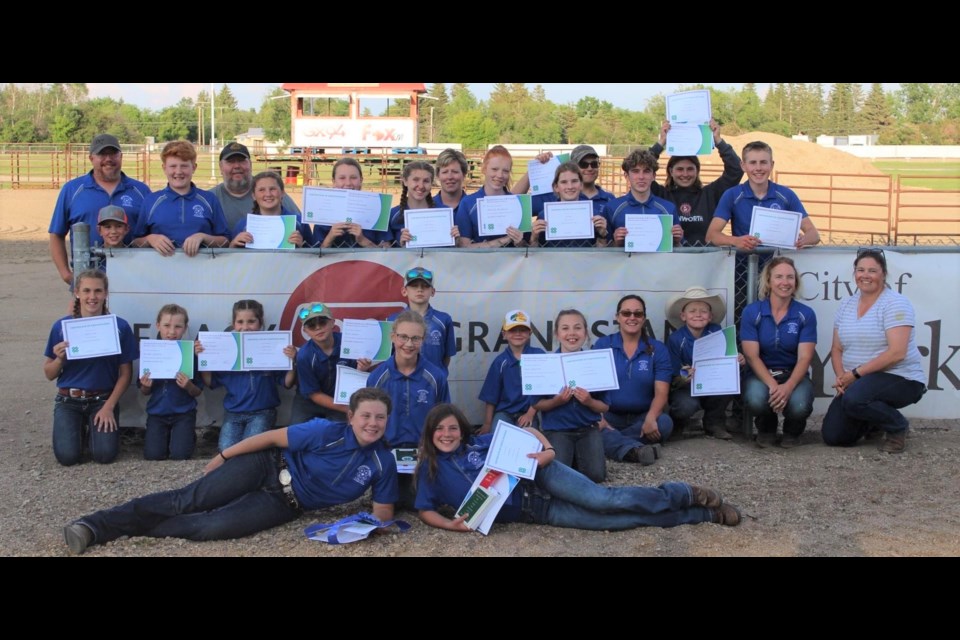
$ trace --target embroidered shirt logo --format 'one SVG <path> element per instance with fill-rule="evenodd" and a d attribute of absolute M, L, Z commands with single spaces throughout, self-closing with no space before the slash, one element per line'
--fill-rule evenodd
<path fill-rule="evenodd" d="M 372 478 L 372 472 L 369 466 L 365 465 L 362 465 L 357 468 L 353 481 L 363 486 L 368 486 Z"/>
<path fill-rule="evenodd" d="M 205 217 L 204 214 L 204 208 L 200 205 L 193 205 L 193 217 L 197 217 L 201 218 Z"/>

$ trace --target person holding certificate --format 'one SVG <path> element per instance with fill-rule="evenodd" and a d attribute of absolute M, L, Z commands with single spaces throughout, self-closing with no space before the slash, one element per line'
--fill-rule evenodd
<path fill-rule="evenodd" d="M 527 246 L 528 242 L 524 234 L 515 227 L 508 227 L 506 235 L 498 236 L 485 236 L 480 228 L 479 221 L 478 200 L 486 197 L 512 195 L 510 188 L 510 179 L 513 161 L 509 151 L 501 145 L 496 145 L 486 152 L 481 167 L 481 171 L 484 177 L 484 185 L 476 192 L 464 197 L 461 201 L 456 214 L 455 223 L 459 231 L 458 246 L 475 248 L 486 247 L 493 248 L 511 246 L 519 247 Z M 543 229 L 534 222 L 534 232 L 538 233 Z"/>
<path fill-rule="evenodd" d="M 777 255 L 766 264 L 760 275 L 759 300 L 744 308 L 740 328 L 742 349 L 751 373 L 744 379 L 742 400 L 755 417 L 757 431 L 756 444 L 762 448 L 773 446 L 777 441 L 778 413 L 784 416 L 781 448 L 791 448 L 798 446 L 808 418 L 813 411 L 814 389 L 809 373 L 817 339 L 817 318 L 812 308 L 795 300 L 799 287 L 799 276 L 792 258 Z"/>
<path fill-rule="evenodd" d="M 589 221 L 589 231 L 594 238 L 590 239 L 546 240 L 546 231 L 534 236 L 533 242 L 544 247 L 584 247 L 589 246 L 606 247 L 608 243 L 608 222 L 606 216 L 606 204 L 600 199 L 591 199 L 585 196 L 582 192 L 583 183 L 581 170 L 575 162 L 564 162 L 556 169 L 555 176 L 552 184 L 554 192 L 554 200 L 541 203 L 544 208 L 538 213 L 538 217 L 544 220 L 544 229 L 548 222 L 545 208 L 554 207 L 556 202 L 589 202 L 592 215 Z"/>
<path fill-rule="evenodd" d="M 598 485 L 584 475 L 555 459 L 556 452 L 544 435 L 532 428 L 527 428 L 544 446 L 542 452 L 527 454 L 538 461 L 534 480 L 520 480 L 497 515 L 495 523 L 519 522 L 589 530 L 623 530 L 646 526 L 669 527 L 685 524 L 714 523 L 736 527 L 742 518 L 739 508 L 725 501 L 717 490 L 676 482 L 668 482 L 656 487 Z M 465 533 L 473 531 L 464 522 L 470 514 L 450 518 L 467 495 L 487 461 L 493 434 L 471 436 L 471 426 L 461 410 L 454 405 L 442 404 L 433 408 L 427 416 L 420 444 L 420 457 L 415 474 L 417 491 L 415 506 L 423 523 L 436 528 Z"/>
<path fill-rule="evenodd" d="M 259 173 L 252 178 L 252 189 L 253 205 L 251 214 L 265 216 L 279 216 L 284 215 L 296 217 L 296 227 L 285 240 L 296 247 L 309 247 L 314 244 L 313 233 L 309 224 L 303 223 L 299 211 L 289 211 L 283 208 L 285 193 L 284 184 L 279 175 L 273 172 L 268 171 Z M 233 238 L 229 247 L 244 247 L 257 241 L 247 229 L 248 223 L 247 217 L 243 215 L 237 223 L 233 231 Z"/>
<path fill-rule="evenodd" d="M 827 446 L 853 446 L 860 438 L 883 432 L 885 437 L 879 449 L 890 454 L 904 452 L 909 422 L 898 409 L 919 402 L 926 391 L 926 377 L 921 356 L 916 343 L 916 315 L 912 304 L 901 294 L 886 286 L 887 264 L 883 250 L 867 249 L 858 252 L 854 264 L 854 276 L 858 291 L 840 303 L 835 316 L 831 360 L 836 379 L 833 386 L 837 392 L 823 420 L 822 435 Z"/>
<path fill-rule="evenodd" d="M 522 427 L 531 426 L 538 411 L 532 406 L 537 397 L 523 394 L 521 367 L 521 360 L 524 354 L 543 354 L 544 350 L 530 345 L 532 326 L 529 315 L 526 311 L 515 309 L 506 313 L 502 326 L 501 336 L 508 346 L 491 362 L 478 398 L 485 403 L 485 417 L 479 433 L 486 434 L 501 420 Z"/>
<path fill-rule="evenodd" d="M 87 342 L 102 341 L 104 345 L 88 344 L 81 346 L 108 354 L 72 360 L 67 350 L 80 349 L 80 345 L 70 343 L 65 337 L 64 321 L 93 319 L 108 315 L 107 303 L 108 279 L 104 272 L 91 268 L 78 274 L 74 294 L 74 309 L 72 315 L 56 321 L 51 328 L 45 351 L 44 374 L 48 380 L 57 380 L 58 391 L 54 400 L 53 423 L 53 451 L 58 463 L 67 466 L 79 463 L 83 456 L 85 438 L 93 461 L 100 463 L 111 463 L 119 453 L 119 399 L 132 380 L 132 363 L 138 356 L 138 346 L 130 326 L 124 319 L 114 316 L 116 330 L 108 326 L 107 335 L 95 329 L 75 331 L 75 339 Z"/>
<path fill-rule="evenodd" d="M 430 192 L 434 177 L 434 167 L 429 163 L 422 161 L 415 161 L 406 164 L 403 169 L 401 180 L 402 184 L 400 203 L 397 207 L 392 208 L 390 214 L 390 230 L 394 246 L 406 247 L 411 240 L 411 233 L 406 227 L 404 212 L 408 210 L 433 208 L 437 206 Z M 454 224 L 449 233 L 455 244 L 459 231 Z"/>
<path fill-rule="evenodd" d="M 601 424 L 601 432 L 607 457 L 615 460 L 650 465 L 661 455 L 661 444 L 669 439 L 673 429 L 673 423 L 666 411 L 672 374 L 672 366 L 667 346 L 655 339 L 646 321 L 645 302 L 641 297 L 630 293 L 617 303 L 616 318 L 620 329 L 618 333 L 600 338 L 594 345 L 594 349 L 611 348 L 613 352 L 620 389 L 607 392 L 608 409 Z"/>
<path fill-rule="evenodd" d="M 666 167 L 667 175 L 663 186 L 657 183 L 652 184 L 653 195 L 669 200 L 675 204 L 683 231 L 683 244 L 687 246 L 703 246 L 707 244 L 706 235 L 721 196 L 729 189 L 738 185 L 744 174 L 739 157 L 732 146 L 723 140 L 717 123 L 711 119 L 710 123 L 714 144 L 723 163 L 723 174 L 710 184 L 703 185 L 700 179 L 700 161 L 698 156 L 671 155 Z M 667 133 L 671 129 L 670 121 L 664 121 L 660 131 L 659 139 L 649 150 L 658 160 L 666 145 Z"/>
<path fill-rule="evenodd" d="M 440 190 L 432 197 L 437 206 L 451 208 L 456 216 L 461 200 L 467 195 L 463 187 L 465 179 L 469 171 L 467 160 L 463 153 L 448 147 L 437 156 L 435 163 L 436 175 L 440 185 Z"/>
<path fill-rule="evenodd" d="M 393 407 L 387 426 L 386 439 L 394 449 L 416 449 L 427 413 L 437 404 L 451 401 L 446 372 L 420 355 L 420 351 L 424 340 L 426 325 L 421 315 L 411 309 L 400 313 L 394 321 L 391 338 L 395 352 L 390 358 L 376 367 L 368 377 L 367 386 L 382 389 L 391 397 Z M 403 473 L 400 482 L 400 506 L 412 509 L 414 492 L 411 484 L 412 476 Z"/>
<path fill-rule="evenodd" d="M 141 360 L 141 368 L 144 372 L 137 381 L 142 394 L 148 397 L 146 409 L 147 414 L 144 445 L 144 460 L 186 460 L 191 458 L 194 452 L 196 437 L 196 398 L 201 394 L 204 385 L 200 373 L 194 365 L 189 368 L 195 372 L 192 378 L 178 370 L 174 378 L 153 379 L 149 368 L 145 369 Z M 167 304 L 162 307 L 157 315 L 156 328 L 161 340 L 180 341 L 187 331 L 189 319 L 186 309 L 176 304 Z M 195 342 L 188 357 L 193 358 L 197 347 Z"/>
<path fill-rule="evenodd" d="M 314 240 L 323 248 L 372 248 L 391 245 L 391 239 L 389 232 L 362 229 L 360 224 L 355 222 L 342 222 L 332 225 L 314 225 Z M 343 157 L 334 164 L 332 172 L 333 188 L 362 191 L 363 175 L 361 165 L 357 160 L 351 157 Z"/>
<path fill-rule="evenodd" d="M 301 308 L 297 315 L 304 332 L 311 339 L 297 352 L 295 362 L 296 376 L 299 382 L 298 391 L 293 400 L 290 420 L 292 424 L 303 422 L 315 417 L 322 417 L 334 421 L 342 421 L 345 416 L 346 406 L 336 403 L 334 398 L 337 366 L 342 365 L 368 372 L 373 362 L 367 359 L 351 360 L 340 357 L 342 334 L 334 331 L 336 324 L 330 308 L 322 302 L 311 302 Z"/>
<path fill-rule="evenodd" d="M 816 245 L 820 240 L 819 233 L 795 192 L 770 180 L 774 165 L 772 149 L 766 142 L 756 141 L 743 146 L 741 166 L 748 178 L 747 182 L 731 187 L 721 197 L 707 231 L 706 240 L 715 246 L 733 246 L 739 251 L 752 251 L 762 243 L 760 239 L 749 234 L 754 207 L 760 207 L 801 213 L 800 235 L 796 240 L 796 249 Z M 727 222 L 731 222 L 732 234 L 728 235 L 723 232 Z"/>
<path fill-rule="evenodd" d="M 203 477 L 183 488 L 151 494 L 77 519 L 64 528 L 64 539 L 73 554 L 83 554 L 89 546 L 103 544 L 124 536 L 173 537 L 201 541 L 239 538 L 296 520 L 304 512 L 352 502 L 372 489 L 372 515 L 383 521 L 392 520 L 397 496 L 396 464 L 383 440 L 391 399 L 378 389 L 360 389 L 351 396 L 346 424 L 319 419 L 261 433 L 219 452 L 205 467 Z"/>
<path fill-rule="evenodd" d="M 630 192 L 610 203 L 607 213 L 612 231 L 613 246 L 623 247 L 627 233 L 625 216 L 629 214 L 666 215 L 673 217 L 673 224 L 671 229 L 674 245 L 678 245 L 684 236 L 676 208 L 672 202 L 653 195 L 652 190 L 659 165 L 656 158 L 648 150 L 636 150 L 624 159 L 621 168 L 630 186 Z"/>
<path fill-rule="evenodd" d="M 164 189 L 150 194 L 144 198 L 135 226 L 133 247 L 151 247 L 164 256 L 173 256 L 176 247 L 182 247 L 184 254 L 190 257 L 195 256 L 202 246 L 213 247 L 223 247 L 229 244 L 229 232 L 220 201 L 211 192 L 199 189 L 191 181 L 197 167 L 197 153 L 195 147 L 185 139 L 166 143 L 161 153 L 164 173 L 168 182 Z"/>
<path fill-rule="evenodd" d="M 564 386 L 554 397 L 544 397 L 535 403 L 533 408 L 541 413 L 541 430 L 554 448 L 558 461 L 579 471 L 594 482 L 603 482 L 606 477 L 606 465 L 604 457 L 604 443 L 600 431 L 600 423 L 603 413 L 609 409 L 606 391 L 589 392 L 581 386 Z M 587 338 L 587 322 L 585 316 L 577 309 L 561 310 L 553 323 L 560 346 L 556 353 L 569 353 L 581 351 Z"/>
<path fill-rule="evenodd" d="M 725 428 L 726 408 L 734 396 L 727 395 L 695 397 L 691 395 L 691 382 L 693 370 L 694 343 L 699 339 L 722 331 L 721 326 L 712 320 L 726 318 L 726 305 L 719 295 L 710 295 L 704 287 L 695 286 L 687 289 L 684 293 L 673 296 L 666 304 L 666 316 L 671 325 L 678 329 L 669 335 L 667 343 L 671 358 L 673 379 L 669 399 L 675 434 L 681 434 L 692 416 L 699 410 L 704 410 L 703 423 L 704 432 L 718 439 L 729 440 L 733 437 Z M 739 355 L 740 365 L 744 362 L 743 356 Z"/>
<path fill-rule="evenodd" d="M 296 383 L 296 366 L 289 371 L 266 371 L 260 370 L 238 371 L 205 371 L 201 374 L 205 383 L 211 390 L 221 386 L 225 388 L 223 421 L 219 437 L 218 446 L 221 451 L 242 440 L 275 428 L 277 409 L 281 403 L 278 390 L 278 384 L 290 390 Z M 255 299 L 238 300 L 233 306 L 231 330 L 235 332 L 260 331 L 265 329 L 264 306 Z M 283 351 L 289 358 L 296 358 L 297 348 L 289 344 Z M 198 339 L 198 353 L 203 353 L 203 346 Z"/>

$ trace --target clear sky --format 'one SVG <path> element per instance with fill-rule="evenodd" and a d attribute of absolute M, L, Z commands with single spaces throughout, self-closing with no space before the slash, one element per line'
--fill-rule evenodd
<path fill-rule="evenodd" d="M 575 102 L 585 96 L 593 96 L 610 102 L 618 107 L 641 111 L 650 97 L 674 92 L 681 84 L 688 85 L 692 83 L 541 83 L 549 100 L 559 104 Z M 211 83 L 87 83 L 91 97 L 112 97 L 142 107 L 156 109 L 173 105 L 183 97 L 195 98 L 200 90 L 210 90 Z M 259 108 L 265 95 L 271 90 L 283 83 L 227 83 L 242 109 Z M 479 99 L 487 99 L 494 83 L 470 83 L 470 89 Z M 719 89 L 740 88 L 743 83 L 702 83 Z M 769 83 L 758 83 L 758 91 L 761 96 L 766 92 Z M 889 91 L 897 89 L 899 85 L 894 83 L 884 83 L 885 90 Z M 213 83 L 218 90 L 224 83 Z M 536 83 L 527 83 L 531 89 Z M 446 83 L 448 88 L 453 83 Z"/>

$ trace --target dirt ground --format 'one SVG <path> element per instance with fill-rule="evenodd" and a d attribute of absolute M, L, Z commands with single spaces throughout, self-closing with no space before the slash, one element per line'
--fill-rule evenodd
<path fill-rule="evenodd" d="M 957 421 L 914 421 L 907 452 L 897 457 L 878 453 L 872 444 L 848 449 L 825 448 L 820 441 L 818 420 L 813 420 L 798 450 L 758 449 L 741 437 L 729 443 L 697 436 L 666 445 L 664 458 L 653 467 L 608 463 L 610 484 L 656 484 L 673 479 L 716 487 L 749 516 L 740 528 L 705 525 L 608 533 L 515 524 L 495 527 L 489 537 L 440 531 L 423 526 L 411 512 L 400 515 L 414 525 L 407 534 L 379 536 L 353 545 L 336 547 L 306 540 L 301 529 L 315 522 L 329 522 L 370 506 L 367 500 L 307 515 L 291 524 L 236 541 L 200 543 L 170 539 L 131 538 L 92 548 L 86 556 L 729 556 L 952 556 L 960 554 L 960 432 Z M 49 260 L 46 231 L 56 194 L 53 190 L 0 191 L 0 296 L 9 315 L 0 326 L 0 349 L 5 365 L 0 372 L 0 482 L 5 489 L 0 494 L 0 554 L 7 556 L 68 556 L 61 527 L 73 518 L 148 492 L 176 487 L 199 477 L 205 458 L 182 462 L 144 462 L 139 444 L 126 443 L 118 461 L 105 467 L 89 463 L 67 468 L 59 466 L 52 455 L 51 426 L 54 385 L 42 375 L 43 350 L 50 324 L 63 314 L 70 299 Z"/>

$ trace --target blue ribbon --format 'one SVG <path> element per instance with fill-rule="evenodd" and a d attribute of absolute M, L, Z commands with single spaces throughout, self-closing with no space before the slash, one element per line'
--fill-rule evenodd
<path fill-rule="evenodd" d="M 405 532 L 411 528 L 411 525 L 405 521 L 397 519 L 382 521 L 371 514 L 366 512 L 362 512 L 340 519 L 334 523 L 326 524 L 314 524 L 304 529 L 305 536 L 310 538 L 320 531 L 327 530 L 326 535 L 326 541 L 330 544 L 342 544 L 337 537 L 340 528 L 347 525 L 355 523 L 370 524 L 375 525 L 379 529 L 396 525 L 401 533 Z"/>

